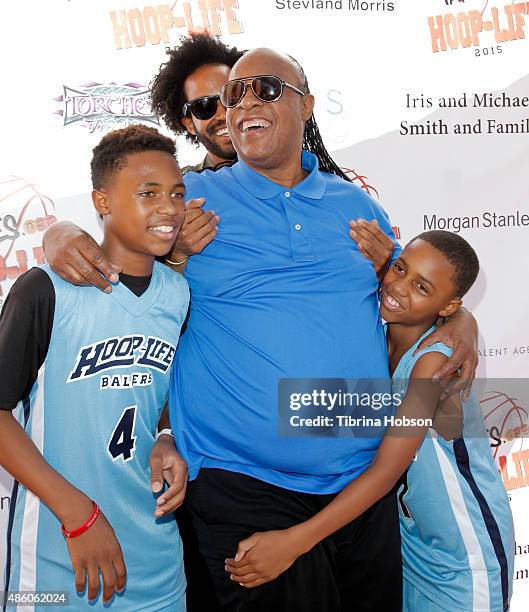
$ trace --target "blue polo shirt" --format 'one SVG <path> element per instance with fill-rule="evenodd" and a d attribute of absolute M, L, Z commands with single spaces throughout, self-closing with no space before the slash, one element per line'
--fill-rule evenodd
<path fill-rule="evenodd" d="M 176 356 L 170 395 L 170 412 L 179 450 L 188 464 L 190 479 L 194 479 L 201 467 L 220 468 L 242 473 L 287 489 L 318 494 L 338 492 L 370 465 L 381 438 L 291 438 L 278 435 L 278 381 L 282 378 L 388 378 L 387 352 L 377 301 L 378 281 L 372 264 L 364 258 L 348 235 L 348 220 L 354 218 L 376 219 L 387 234 L 393 237 L 387 214 L 371 197 L 355 185 L 319 170 L 316 156 L 303 151 L 302 164 L 309 176 L 293 188 L 286 188 L 265 178 L 241 161 L 216 172 L 189 173 L 185 177 L 188 198 L 206 197 L 205 209 L 213 209 L 221 218 L 216 239 L 187 263 L 186 275 L 191 291 L 190 317 Z"/>

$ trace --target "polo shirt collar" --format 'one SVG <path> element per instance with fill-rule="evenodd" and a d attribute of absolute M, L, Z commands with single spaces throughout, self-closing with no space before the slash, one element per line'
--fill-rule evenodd
<path fill-rule="evenodd" d="M 242 161 L 238 161 L 232 168 L 232 172 L 245 190 L 260 199 L 269 199 L 275 197 L 286 190 L 285 187 L 274 182 L 255 171 Z M 326 183 L 318 167 L 318 160 L 315 155 L 307 151 L 303 150 L 301 160 L 303 169 L 309 172 L 308 176 L 298 184 L 288 190 L 295 194 L 311 199 L 322 199 L 325 192 Z"/>

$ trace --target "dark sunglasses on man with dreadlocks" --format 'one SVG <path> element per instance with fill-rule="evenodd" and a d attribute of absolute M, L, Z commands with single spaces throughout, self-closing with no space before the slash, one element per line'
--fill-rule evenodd
<path fill-rule="evenodd" d="M 197 120 L 207 120 L 213 117 L 216 113 L 219 99 L 226 108 L 230 108 L 234 107 L 239 103 L 246 93 L 248 87 L 251 87 L 253 94 L 260 100 L 266 103 L 278 101 L 283 93 L 285 86 L 302 96 L 306 94 L 296 87 L 273 75 L 264 75 L 247 78 L 230 80 L 220 89 L 220 95 L 208 96 L 200 97 L 185 103 L 182 111 L 184 116 L 190 112 Z"/>
<path fill-rule="evenodd" d="M 220 102 L 227 108 L 234 108 L 244 97 L 249 86 L 255 97 L 266 103 L 274 102 L 280 99 L 286 86 L 303 97 L 306 93 L 294 86 L 273 75 L 261 75 L 257 76 L 230 80 L 220 89 Z"/>
<path fill-rule="evenodd" d="M 220 90 L 220 95 L 206 96 L 195 99 L 185 103 L 182 111 L 184 116 L 190 111 L 198 120 L 208 120 L 216 114 L 217 106 L 219 101 L 227 108 L 235 107 L 245 95 L 249 85 L 255 96 L 263 102 L 274 102 L 280 99 L 286 87 L 302 96 L 310 91 L 307 79 L 301 66 L 295 59 L 291 57 L 303 76 L 305 92 L 274 75 L 262 75 L 228 81 Z M 303 148 L 315 154 L 318 158 L 320 170 L 334 174 L 351 183 L 351 178 L 336 164 L 327 151 L 323 142 L 317 125 L 313 115 L 306 123 L 303 141 Z M 229 161 L 228 165 L 234 162 Z"/>
<path fill-rule="evenodd" d="M 291 57 L 299 70 L 304 82 L 304 91 L 274 75 L 260 75 L 251 77 L 229 80 L 220 90 L 220 101 L 227 108 L 233 108 L 243 99 L 249 86 L 252 90 L 256 98 L 266 103 L 274 102 L 280 99 L 286 87 L 303 97 L 310 92 L 308 81 L 302 68 L 296 60 Z M 351 178 L 343 172 L 330 156 L 324 144 L 313 114 L 306 123 L 303 138 L 303 148 L 317 156 L 320 170 L 337 175 L 348 182 L 351 182 Z"/>

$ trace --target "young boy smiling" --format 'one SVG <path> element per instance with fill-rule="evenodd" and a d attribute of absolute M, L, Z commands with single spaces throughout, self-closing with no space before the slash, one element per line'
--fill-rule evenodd
<path fill-rule="evenodd" d="M 15 479 L 8 532 L 6 591 L 67 591 L 68 610 L 104 609 L 109 600 L 112 610 L 185 611 L 185 579 L 183 574 L 181 545 L 175 521 L 161 518 L 169 511 L 168 491 L 156 502 L 151 491 L 150 458 L 168 390 L 170 369 L 188 306 L 189 291 L 185 280 L 154 260 L 170 251 L 183 220 L 185 191 L 172 140 L 145 126 L 133 126 L 107 134 L 95 148 L 92 161 L 93 203 L 104 222 L 103 250 L 123 271 L 109 296 L 92 287 L 78 287 L 64 282 L 47 266 L 30 270 L 17 281 L 3 306 L 0 328 L 0 463 Z M 87 588 L 91 604 L 74 594 Z M 172 438 L 166 433 L 156 444 L 172 444 Z M 102 574 L 104 596 L 97 599 Z M 167 463 L 159 469 L 169 477 Z M 18 407 L 17 419 L 10 413 Z M 122 593 L 112 600 L 115 590 Z"/>
<path fill-rule="evenodd" d="M 403 609 L 410 612 L 475 611 L 502 611 L 508 609 L 511 594 L 514 557 L 514 532 L 509 502 L 500 476 L 493 460 L 479 404 L 473 397 L 461 403 L 441 400 L 442 387 L 432 381 L 432 376 L 451 355 L 451 349 L 439 343 L 415 353 L 421 341 L 433 331 L 436 318 L 453 315 L 462 304 L 462 298 L 476 280 L 480 264 L 472 247 L 458 235 L 442 231 L 431 231 L 422 234 L 410 242 L 385 275 L 381 290 L 380 314 L 387 322 L 387 344 L 394 389 L 405 398 L 396 415 L 432 419 L 433 425 L 425 439 L 428 427 L 410 427 L 400 432 L 395 428 L 389 428 L 372 465 L 345 489 L 324 509 L 308 520 L 286 530 L 257 533 L 240 542 L 235 559 L 226 559 L 226 568 L 232 579 L 247 587 L 259 586 L 287 570 L 298 557 L 354 519 L 391 490 L 407 467 L 407 476 L 399 491 L 399 504 L 404 576 Z"/>

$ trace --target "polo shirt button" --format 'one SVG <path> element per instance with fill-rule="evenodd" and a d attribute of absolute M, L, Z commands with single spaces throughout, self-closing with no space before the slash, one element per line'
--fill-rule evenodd
<path fill-rule="evenodd" d="M 300 229 L 301 231 L 301 226 L 300 224 L 296 224 L 295 227 L 295 229 L 299 231 Z"/>
<path fill-rule="evenodd" d="M 285 191 L 285 197 L 289 198 L 291 194 L 288 190 L 286 193 Z"/>

